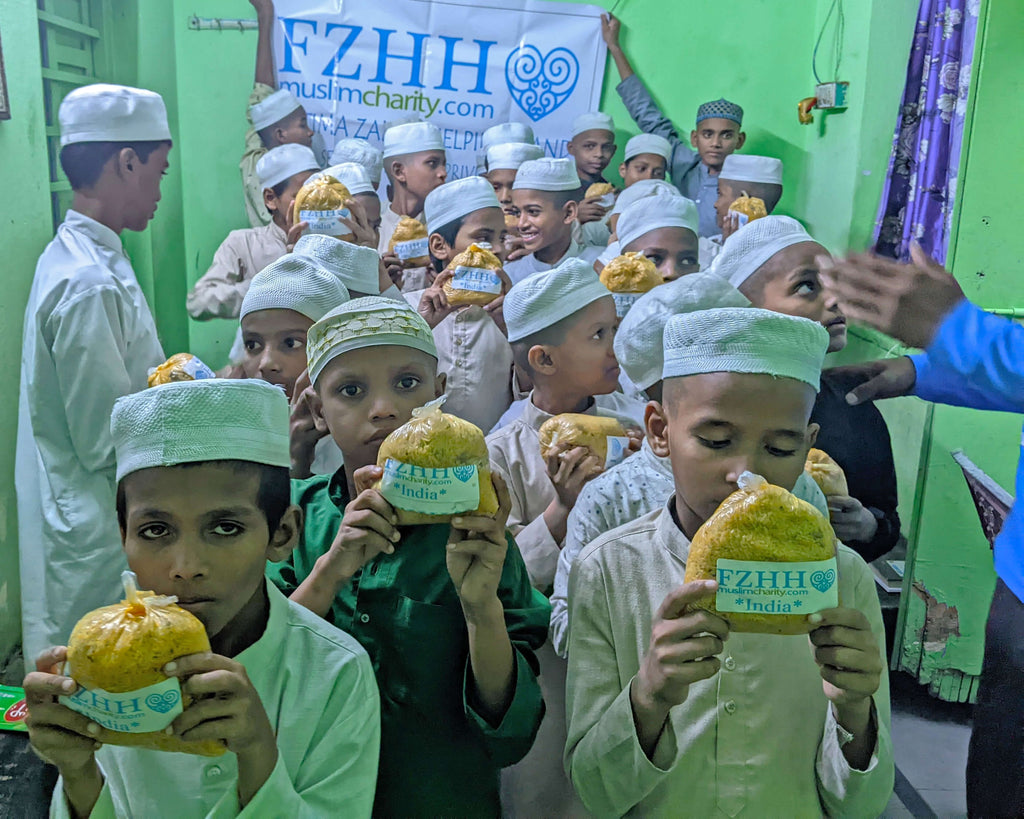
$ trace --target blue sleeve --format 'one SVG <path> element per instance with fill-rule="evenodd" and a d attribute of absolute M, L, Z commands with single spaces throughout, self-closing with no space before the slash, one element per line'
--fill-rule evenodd
<path fill-rule="evenodd" d="M 1010 320 L 992 315 L 964 299 L 942 322 L 934 340 L 925 353 L 911 356 L 916 372 L 915 395 L 928 401 L 976 409 L 1024 413 L 1024 328 Z"/>

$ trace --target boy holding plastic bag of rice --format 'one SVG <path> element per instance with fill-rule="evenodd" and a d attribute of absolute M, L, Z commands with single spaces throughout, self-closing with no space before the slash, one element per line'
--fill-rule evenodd
<path fill-rule="evenodd" d="M 598 538 L 581 551 L 570 572 L 567 771 L 585 804 L 595 815 L 677 815 L 682 805 L 689 815 L 874 816 L 884 811 L 894 780 L 884 631 L 872 574 L 860 556 L 836 541 L 824 515 L 785 490 L 795 486 L 818 430 L 809 420 L 829 338 L 815 322 L 751 308 L 723 308 L 673 316 L 664 330 L 663 396 L 646 424 L 653 451 L 671 460 L 676 492 L 664 507 Z"/>
<path fill-rule="evenodd" d="M 126 601 L 85 615 L 67 645 L 46 650 L 25 680 L 30 739 L 38 754 L 62 773 L 51 805 L 51 816 L 280 816 L 369 815 L 375 786 L 379 740 L 379 699 L 370 663 L 359 643 L 283 597 L 264 577 L 266 563 L 288 555 L 301 529 L 301 512 L 288 501 L 288 404 L 281 390 L 258 381 L 209 379 L 160 385 L 118 400 L 110 423 L 117 456 L 118 514 L 127 560 L 145 593 L 126 583 Z"/>
<path fill-rule="evenodd" d="M 527 753 L 544 711 L 534 652 L 545 640 L 550 608 L 542 596 L 532 590 L 520 554 L 505 526 L 510 506 L 507 490 L 497 475 L 492 483 L 482 431 L 445 412 L 434 401 L 444 393 L 445 377 L 437 372 L 437 350 L 429 325 L 409 305 L 379 297 L 353 300 L 328 314 L 309 330 L 308 369 L 317 396 L 312 409 L 326 425 L 342 453 L 345 466 L 333 475 L 293 482 L 293 499 L 306 513 L 302 540 L 287 562 L 270 570 L 275 583 L 294 600 L 355 636 L 370 653 L 382 694 L 382 743 L 375 813 L 382 816 L 499 815 L 498 772 Z"/>

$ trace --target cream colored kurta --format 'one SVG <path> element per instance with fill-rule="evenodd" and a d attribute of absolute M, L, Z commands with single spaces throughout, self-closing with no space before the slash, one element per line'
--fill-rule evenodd
<path fill-rule="evenodd" d="M 473 423 L 485 432 L 491 429 L 512 402 L 511 384 L 512 362 L 511 346 L 490 315 L 479 306 L 471 305 L 451 313 L 432 330 L 439 357 L 438 371 L 447 374 L 445 411 Z M 424 290 L 404 294 L 408 304 L 418 309 Z"/>
<path fill-rule="evenodd" d="M 253 277 L 264 268 L 286 253 L 286 232 L 272 221 L 264 226 L 231 231 L 218 248 L 208 270 L 196 283 L 188 295 L 186 304 L 189 315 L 194 319 L 202 321 L 216 318 L 233 319 L 239 316 L 241 304 Z"/>
<path fill-rule="evenodd" d="M 267 98 L 276 91 L 273 87 L 260 83 L 255 83 L 248 100 L 246 117 L 248 125 L 245 137 L 245 145 L 239 167 L 241 173 L 246 213 L 251 227 L 266 226 L 272 219 L 263 202 L 263 189 L 256 171 L 256 163 L 268 151 L 258 133 L 253 126 L 249 108 Z"/>
<path fill-rule="evenodd" d="M 840 750 L 837 729 L 807 637 L 732 633 L 726 642 L 719 674 L 691 686 L 686 701 L 672 709 L 651 761 L 639 746 L 628 692 L 649 644 L 653 617 L 666 595 L 683 583 L 689 543 L 664 507 L 628 525 L 609 532 L 582 550 L 570 575 L 567 771 L 585 804 L 596 816 L 791 817 L 873 817 L 882 813 L 893 790 L 894 775 L 884 631 L 872 573 L 860 557 L 844 546 L 839 546 L 840 595 L 844 606 L 865 612 L 883 657 L 881 685 L 874 698 L 878 719 L 878 741 L 867 771 L 851 770 Z"/>
<path fill-rule="evenodd" d="M 91 819 L 119 817 L 160 817 L 222 819 L 229 817 L 287 817 L 291 819 L 370 816 L 376 785 L 380 736 L 380 702 L 373 668 L 366 652 L 355 639 L 288 599 L 268 581 L 270 611 L 263 636 L 233 659 L 242 664 L 261 700 L 277 739 L 278 759 L 274 771 L 243 810 L 237 798 L 238 759 L 232 752 L 214 758 L 106 745 L 95 756 L 106 780 Z M 49 815 L 55 819 L 71 817 L 61 781 L 57 783 Z"/>
<path fill-rule="evenodd" d="M 543 512 L 557 496 L 541 455 L 538 431 L 541 425 L 552 416 L 533 405 L 532 396 L 524 402 L 522 413 L 516 420 L 489 435 L 487 441 L 492 467 L 500 472 L 507 481 L 512 501 L 512 508 L 508 523 L 523 556 L 532 585 L 541 591 L 548 592 L 553 582 L 561 543 L 555 541 L 543 518 Z M 593 403 L 585 414 L 621 417 Z"/>
<path fill-rule="evenodd" d="M 603 247 L 593 246 L 584 247 L 573 238 L 564 256 L 552 265 L 539 261 L 533 253 L 522 258 L 507 263 L 504 268 L 514 285 L 535 273 L 550 270 L 570 258 L 581 258 L 588 262 L 593 263 L 601 253 Z"/>
<path fill-rule="evenodd" d="M 17 493 L 24 657 L 31 670 L 39 653 L 50 646 L 65 644 L 76 621 L 88 611 L 121 599 L 120 571 L 126 567 L 115 510 L 115 457 L 109 429 L 112 407 L 119 397 L 146 388 L 148 370 L 165 360 L 153 318 L 118 235 L 107 226 L 70 209 L 55 236 L 39 258 L 24 316 L 15 476 Z"/>

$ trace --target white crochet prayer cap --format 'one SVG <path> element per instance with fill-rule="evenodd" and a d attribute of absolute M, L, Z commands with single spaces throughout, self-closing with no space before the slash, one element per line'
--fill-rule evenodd
<path fill-rule="evenodd" d="M 330 165 L 337 165 L 352 162 L 361 165 L 367 172 L 371 182 L 375 188 L 379 185 L 383 170 L 383 156 L 382 151 L 363 139 L 351 138 L 346 138 L 336 142 L 330 157 Z"/>
<path fill-rule="evenodd" d="M 692 200 L 678 195 L 657 194 L 642 197 L 621 212 L 616 227 L 616 232 L 621 248 L 625 251 L 630 243 L 650 232 L 659 228 L 670 227 L 686 228 L 697 234 L 699 226 L 699 217 L 696 205 Z"/>
<path fill-rule="evenodd" d="M 470 176 L 444 183 L 429 193 L 425 199 L 423 211 L 428 233 L 434 233 L 440 228 L 475 211 L 486 208 L 501 208 L 493 187 L 489 181 L 480 176 Z"/>
<path fill-rule="evenodd" d="M 533 274 L 514 285 L 505 296 L 503 308 L 509 342 L 519 341 L 543 330 L 579 311 L 600 298 L 610 297 L 611 293 L 601 282 L 591 264 L 579 258 L 569 258 L 553 269 Z"/>
<path fill-rule="evenodd" d="M 379 257 L 376 251 L 371 248 L 357 245 L 323 234 L 305 234 L 296 243 L 292 255 L 303 257 L 313 262 L 338 278 L 349 291 L 358 293 L 375 295 L 379 293 L 380 286 L 379 273 Z"/>
<path fill-rule="evenodd" d="M 279 89 L 263 100 L 249 107 L 249 111 L 254 130 L 259 131 L 280 121 L 291 114 L 302 106 L 297 97 L 287 89 Z"/>
<path fill-rule="evenodd" d="M 293 254 L 286 254 L 263 269 L 253 278 L 243 299 L 240 311 L 240 320 L 254 312 L 270 309 L 285 309 L 297 312 L 315 322 L 331 310 L 349 300 L 348 290 L 339 278 L 307 258 Z"/>
<path fill-rule="evenodd" d="M 62 146 L 75 143 L 102 142 L 138 142 L 171 140 L 165 104 L 160 95 L 148 90 L 109 84 L 91 84 L 73 90 L 65 96 L 59 107 L 60 142 Z"/>
<path fill-rule="evenodd" d="M 327 167 L 322 173 L 333 177 L 343 184 L 349 191 L 353 195 L 369 193 L 376 194 L 376 190 L 365 168 L 360 164 L 353 162 L 345 162 Z"/>
<path fill-rule="evenodd" d="M 795 244 L 815 241 L 798 221 L 788 216 L 771 215 L 749 222 L 726 239 L 710 270 L 738 288 L 775 254 Z"/>
<path fill-rule="evenodd" d="M 750 155 L 730 154 L 725 160 L 719 178 L 735 181 L 783 185 L 783 164 L 781 160 L 773 157 Z"/>
<path fill-rule="evenodd" d="M 385 160 L 393 157 L 434 150 L 445 151 L 442 134 L 439 128 L 428 122 L 412 122 L 394 126 L 384 133 L 384 145 L 383 156 Z"/>
<path fill-rule="evenodd" d="M 284 390 L 258 379 L 226 379 L 212 378 L 167 383 L 119 398 L 113 408 L 110 426 L 116 458 L 116 481 L 142 469 L 217 460 L 239 460 L 279 467 L 290 467 L 289 426 L 289 405 Z"/>
<path fill-rule="evenodd" d="M 422 351 L 436 358 L 438 354 L 431 329 L 424 319 L 405 300 L 397 301 L 380 296 L 371 296 L 352 300 L 330 312 L 310 328 L 307 334 L 307 358 L 309 377 L 314 385 L 328 363 L 338 356 L 356 349 L 375 346 L 403 346 Z"/>
<path fill-rule="evenodd" d="M 749 307 L 712 309 L 672 316 L 664 327 L 664 365 L 662 375 L 663 379 L 716 372 L 755 373 L 795 379 L 811 385 L 816 391 L 820 389 L 820 374 L 829 342 L 829 334 L 821 325 L 808 319 L 784 315 L 773 311 Z"/>
<path fill-rule="evenodd" d="M 672 150 L 671 145 L 667 139 L 659 135 L 642 133 L 631 138 L 626 144 L 623 161 L 627 161 L 641 154 L 652 154 L 663 157 L 668 163 Z"/>
<path fill-rule="evenodd" d="M 575 162 L 570 158 L 541 158 L 524 162 L 519 168 L 513 186 L 513 190 L 526 189 L 552 192 L 577 190 L 582 184 L 577 172 Z"/>
<path fill-rule="evenodd" d="M 573 120 L 571 132 L 572 138 L 584 132 L 591 130 L 604 130 L 614 132 L 614 121 L 612 117 L 606 114 L 599 112 L 588 112 L 578 116 Z"/>
<path fill-rule="evenodd" d="M 507 122 L 489 127 L 482 133 L 482 146 L 484 150 L 496 144 L 513 142 L 518 143 L 535 143 L 536 139 L 532 128 L 527 124 L 512 122 Z"/>
<path fill-rule="evenodd" d="M 544 149 L 537 145 L 528 143 L 507 142 L 489 146 L 486 151 L 486 171 L 499 170 L 514 170 L 518 171 L 522 164 L 527 161 L 539 159 L 544 156 Z"/>
<path fill-rule="evenodd" d="M 704 310 L 728 307 L 750 307 L 750 303 L 739 291 L 723 280 L 709 273 L 695 273 L 658 286 L 644 294 L 636 301 L 621 322 L 614 341 L 615 354 L 626 376 L 639 388 L 645 390 L 662 379 L 664 356 L 663 336 L 665 325 L 672 316 Z"/>
<path fill-rule="evenodd" d="M 296 174 L 306 171 L 320 171 L 319 165 L 311 149 L 301 144 L 289 143 L 268 150 L 256 163 L 256 173 L 262 189 L 272 188 Z"/>
<path fill-rule="evenodd" d="M 646 196 L 657 195 L 673 195 L 681 197 L 682 195 L 675 186 L 663 180 L 648 179 L 638 181 L 626 188 L 618 194 L 615 204 L 612 209 L 611 214 L 620 214 L 633 203 Z"/>

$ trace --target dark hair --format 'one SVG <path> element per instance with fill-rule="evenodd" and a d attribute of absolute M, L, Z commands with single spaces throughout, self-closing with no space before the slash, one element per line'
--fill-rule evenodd
<path fill-rule="evenodd" d="M 430 232 L 432 234 L 438 234 L 450 247 L 454 248 L 457 236 L 465 221 L 466 216 L 462 216 Z M 439 273 L 443 271 L 445 267 L 445 263 L 430 254 L 430 258 L 434 267 L 435 271 Z"/>
<path fill-rule="evenodd" d="M 65 145 L 61 150 L 59 159 L 62 168 L 70 183 L 73 190 L 89 189 L 98 181 L 107 163 L 123 149 L 130 148 L 135 152 L 143 164 L 147 163 L 151 154 L 162 146 L 169 146 L 173 143 L 169 140 L 158 141 L 122 142 L 84 142 Z"/>
<path fill-rule="evenodd" d="M 657 156 L 661 158 L 665 161 L 666 170 L 668 170 L 669 163 L 668 160 L 664 160 L 664 157 L 659 154 L 654 154 L 651 152 L 642 152 L 633 156 L 628 159 L 624 160 L 623 164 L 627 169 L 632 161 L 640 156 L 645 154 Z"/>
<path fill-rule="evenodd" d="M 735 191 L 746 192 L 749 196 L 763 199 L 767 211 L 770 215 L 777 205 L 781 197 L 783 189 L 782 185 L 771 183 L 751 182 L 723 179 Z"/>
<path fill-rule="evenodd" d="M 556 346 L 565 342 L 568 331 L 578 319 L 581 311 L 577 310 L 568 316 L 549 326 L 533 334 L 511 344 L 514 363 L 528 373 L 532 378 L 535 372 L 529 363 L 528 356 L 530 349 L 535 346 L 542 345 Z"/>
<path fill-rule="evenodd" d="M 577 189 L 570 191 L 543 191 L 543 193 L 550 198 L 556 208 L 560 209 L 570 202 L 579 202 L 579 191 Z"/>
<path fill-rule="evenodd" d="M 664 380 L 659 379 L 658 381 L 646 388 L 643 392 L 646 397 L 649 401 L 655 401 L 661 403 L 663 399 L 664 389 Z"/>
<path fill-rule="evenodd" d="M 271 187 L 271 189 L 276 197 L 280 198 L 284 194 L 290 183 L 292 177 L 289 177 L 284 180 Z"/>
<path fill-rule="evenodd" d="M 207 464 L 215 464 L 228 466 L 238 475 L 258 474 L 259 482 L 256 498 L 257 506 L 266 518 L 270 535 L 277 530 L 285 513 L 291 502 L 291 490 L 289 468 L 261 464 L 249 461 L 229 459 L 217 460 L 178 464 L 173 467 L 185 469 Z M 126 527 L 126 500 L 123 479 L 118 483 L 116 495 L 116 506 L 119 525 L 123 532 Z"/>

